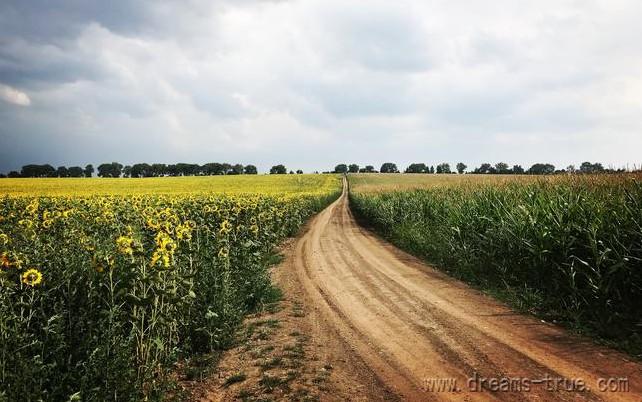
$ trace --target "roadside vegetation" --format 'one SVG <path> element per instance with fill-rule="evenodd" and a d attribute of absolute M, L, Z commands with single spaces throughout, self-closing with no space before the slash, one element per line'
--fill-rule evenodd
<path fill-rule="evenodd" d="M 545 178 L 514 176 L 509 179 L 497 176 L 457 176 L 439 179 L 434 176 L 400 175 L 350 175 L 351 205 L 356 214 L 401 248 L 423 258 L 452 275 L 511 302 L 516 307 L 596 336 L 634 354 L 642 354 L 642 183 L 642 174 L 553 176 Z"/>

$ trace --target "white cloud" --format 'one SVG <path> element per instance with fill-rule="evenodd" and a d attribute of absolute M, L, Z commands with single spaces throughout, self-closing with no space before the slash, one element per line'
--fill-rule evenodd
<path fill-rule="evenodd" d="M 0 97 L 5 101 L 16 105 L 23 106 L 29 106 L 31 103 L 29 96 L 25 93 L 10 86 L 0 83 Z"/>

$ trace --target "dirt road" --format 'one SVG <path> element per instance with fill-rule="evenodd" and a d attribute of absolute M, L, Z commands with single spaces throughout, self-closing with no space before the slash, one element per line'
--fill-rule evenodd
<path fill-rule="evenodd" d="M 311 335 L 326 361 L 335 362 L 344 375 L 338 376 L 341 381 L 360 384 L 360 399 L 425 401 L 434 400 L 540 400 L 583 400 L 642 401 L 642 366 L 619 353 L 592 344 L 553 325 L 513 312 L 502 304 L 427 266 L 415 258 L 397 249 L 358 225 L 349 209 L 345 188 L 342 197 L 315 217 L 295 246 L 288 270 L 280 274 L 295 281 L 307 303 L 313 306 Z M 601 392 L 599 388 L 610 387 L 628 388 L 628 392 Z M 507 392 L 506 378 L 512 379 L 512 390 L 521 388 L 521 392 Z M 566 390 L 581 388 L 583 383 L 591 391 L 577 392 Z M 457 391 L 447 392 L 453 386 Z M 503 391 L 491 392 L 493 388 Z"/>

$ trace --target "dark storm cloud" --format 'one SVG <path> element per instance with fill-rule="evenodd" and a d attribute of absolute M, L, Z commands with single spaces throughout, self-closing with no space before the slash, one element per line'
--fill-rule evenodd
<path fill-rule="evenodd" d="M 22 1 L 18 0 L 5 0 L 0 5 L 0 34 L 3 38 L 10 37 L 18 37 L 30 42 L 47 43 L 55 43 L 67 40 L 73 40 L 82 30 L 85 25 L 94 22 L 103 26 L 112 31 L 128 35 L 139 34 L 150 30 L 150 23 L 155 21 L 154 3 L 146 2 L 119 0 L 100 1 L 96 0 L 65 0 L 61 1 L 39 0 Z"/>
<path fill-rule="evenodd" d="M 5 41 L 0 48 L 0 81 L 9 85 L 27 88 L 49 84 L 69 82 L 84 79 L 96 80 L 105 74 L 102 67 L 93 60 L 87 59 L 86 55 L 78 52 L 73 44 L 45 44 L 25 41 L 21 38 Z"/>

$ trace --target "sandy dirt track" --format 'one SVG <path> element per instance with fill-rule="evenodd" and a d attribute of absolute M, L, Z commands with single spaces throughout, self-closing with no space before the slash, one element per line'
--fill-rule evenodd
<path fill-rule="evenodd" d="M 598 346 L 548 323 L 516 313 L 500 303 L 439 272 L 391 245 L 357 224 L 349 208 L 346 186 L 339 199 L 314 218 L 298 241 L 281 277 L 281 283 L 291 274 L 307 304 L 313 306 L 311 334 L 327 361 L 344 361 L 342 380 L 363 384 L 360 399 L 425 401 L 436 400 L 535 400 L 539 401 L 584 400 L 642 401 L 642 365 L 617 352 Z M 490 392 L 487 380 L 504 378 L 521 379 L 522 392 Z M 601 379 L 628 378 L 628 392 L 600 392 Z M 567 391 L 571 380 L 582 380 L 591 391 L 579 392 Z M 550 391 L 559 377 L 568 381 L 557 385 L 558 391 Z M 454 385 L 456 392 L 444 392 Z"/>

